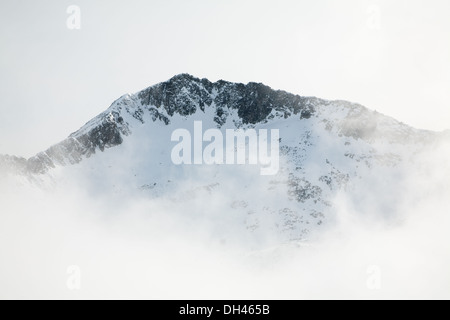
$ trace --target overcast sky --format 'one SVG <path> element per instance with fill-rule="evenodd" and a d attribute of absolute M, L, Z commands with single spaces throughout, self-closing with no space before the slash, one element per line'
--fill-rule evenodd
<path fill-rule="evenodd" d="M 245 83 L 251 81 L 262 82 L 276 89 L 282 89 L 302 95 L 312 95 L 329 99 L 342 99 L 357 102 L 419 128 L 438 130 L 450 129 L 450 0 L 383 0 L 254 1 L 206 0 L 202 1 L 138 0 L 117 1 L 105 0 L 20 0 L 0 2 L 0 153 L 14 154 L 28 157 L 63 139 L 106 108 L 124 93 L 135 92 L 180 73 L 188 73 L 214 81 L 221 79 Z M 67 7 L 77 4 L 81 11 L 81 30 L 67 29 Z"/>

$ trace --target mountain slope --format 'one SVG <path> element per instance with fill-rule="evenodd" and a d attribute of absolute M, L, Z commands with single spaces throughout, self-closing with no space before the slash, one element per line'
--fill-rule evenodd
<path fill-rule="evenodd" d="M 282 91 L 276 91 L 257 83 L 241 84 L 219 81 L 215 83 L 183 74 L 137 93 L 124 95 L 113 103 L 110 107 L 60 143 L 29 159 L 6 156 L 0 156 L 1 171 L 13 172 L 45 186 L 55 183 L 60 186 L 75 185 L 91 194 L 123 198 L 136 196 L 153 201 L 161 201 L 173 211 L 183 211 L 186 206 L 194 208 L 198 219 L 210 219 L 221 237 L 228 239 L 237 235 L 270 241 L 301 240 L 336 219 L 336 200 L 341 192 L 351 197 L 353 206 L 362 212 L 372 211 L 374 206 L 383 206 L 382 210 L 388 216 L 395 211 L 398 195 L 389 194 L 385 185 L 399 188 L 414 157 L 441 136 L 436 133 L 414 129 L 360 105 L 342 101 L 328 101 L 311 97 L 303 97 Z M 194 133 L 194 121 L 201 121 L 204 129 L 217 128 L 225 134 L 226 129 L 280 130 L 280 170 L 274 176 L 259 176 L 259 165 L 175 165 L 171 159 L 171 150 L 176 143 L 171 141 L 171 134 L 180 127 Z M 376 201 L 382 197 L 384 202 Z"/>
<path fill-rule="evenodd" d="M 1 159 L 3 165 L 22 173 L 41 174 L 58 165 L 76 164 L 84 157 L 89 157 L 96 152 L 121 144 L 124 136 L 131 134 L 130 125 L 137 121 L 144 123 L 144 115 L 150 115 L 153 121 L 161 121 L 168 125 L 173 115 L 190 116 L 200 109 L 203 113 L 206 108 L 214 108 L 214 121 L 219 128 L 226 122 L 228 117 L 233 111 L 237 111 L 237 118 L 234 122 L 236 127 L 266 122 L 271 119 L 288 117 L 298 115 L 300 119 L 308 119 L 318 111 L 329 130 L 334 129 L 335 133 L 349 137 L 371 140 L 384 137 L 392 143 L 412 139 L 425 139 L 427 135 L 379 114 L 373 113 L 361 106 L 343 101 L 327 101 L 311 97 L 302 97 L 281 91 L 275 91 L 261 84 L 253 83 L 246 85 L 219 81 L 213 84 L 206 79 L 198 79 L 186 74 L 181 74 L 167 81 L 148 88 L 134 95 L 125 95 L 113 103 L 110 108 L 90 121 L 78 131 L 70 135 L 66 140 L 27 160 L 3 155 Z"/>

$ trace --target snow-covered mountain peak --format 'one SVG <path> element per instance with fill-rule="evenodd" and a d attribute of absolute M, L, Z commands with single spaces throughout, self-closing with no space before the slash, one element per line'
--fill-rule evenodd
<path fill-rule="evenodd" d="M 315 123 L 315 129 L 324 128 L 332 134 L 341 137 L 365 140 L 370 143 L 381 141 L 388 143 L 426 143 L 435 137 L 435 133 L 416 130 L 393 119 L 370 110 L 360 105 L 343 101 L 328 101 L 312 97 L 304 97 L 273 89 L 263 84 L 251 82 L 247 84 L 226 82 L 222 80 L 213 83 L 206 79 L 200 79 L 188 74 L 178 74 L 167 81 L 149 87 L 135 94 L 125 94 L 118 99 L 106 110 L 91 120 L 63 141 L 27 160 L 21 158 L 1 156 L 5 167 L 22 174 L 41 174 L 58 165 L 66 165 L 78 163 L 84 158 L 88 158 L 95 153 L 122 144 L 125 137 L 130 136 L 135 128 L 148 122 L 161 122 L 169 126 L 176 115 L 187 118 L 195 114 L 207 115 L 216 127 L 220 128 L 226 124 L 239 128 L 252 127 L 269 123 L 279 120 L 294 118 L 301 122 L 295 122 L 302 127 Z"/>
<path fill-rule="evenodd" d="M 123 197 L 137 194 L 154 199 L 170 199 L 181 206 L 172 210 L 179 210 L 188 205 L 198 206 L 197 198 L 201 198 L 205 205 L 198 208 L 199 213 L 208 208 L 208 203 L 221 203 L 231 211 L 231 215 L 242 222 L 242 227 L 252 233 L 266 234 L 273 231 L 285 240 L 304 239 L 309 233 L 334 219 L 335 209 L 332 201 L 341 191 L 360 199 L 363 185 L 374 184 L 374 196 L 383 193 L 382 184 L 389 183 L 394 186 L 405 173 L 405 165 L 414 161 L 415 156 L 437 140 L 443 138 L 441 134 L 415 129 L 358 104 L 342 101 L 329 101 L 313 97 L 305 97 L 270 88 L 260 83 L 241 84 L 223 81 L 211 82 L 184 73 L 136 93 L 123 95 L 108 108 L 63 141 L 27 160 L 11 156 L 0 156 L 0 173 L 20 176 L 42 185 L 50 180 L 57 184 L 63 181 L 75 181 L 94 193 L 118 194 Z M 177 129 L 182 128 L 194 133 L 194 121 L 201 121 L 203 130 L 215 128 L 223 131 L 227 129 L 275 129 L 279 131 L 280 170 L 275 176 L 261 177 L 253 165 L 175 165 L 171 158 L 171 151 L 174 145 L 170 135 Z M 356 201 L 355 206 L 363 212 L 372 201 Z"/>

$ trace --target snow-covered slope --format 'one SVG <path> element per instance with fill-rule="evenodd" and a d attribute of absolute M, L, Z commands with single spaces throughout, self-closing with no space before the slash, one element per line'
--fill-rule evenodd
<path fill-rule="evenodd" d="M 188 206 L 198 214 L 186 220 L 209 219 L 221 238 L 229 238 L 231 234 L 239 234 L 249 238 L 282 241 L 303 240 L 334 221 L 336 213 L 335 199 L 343 192 L 354 199 L 353 205 L 363 212 L 369 211 L 369 206 L 385 206 L 384 211 L 388 217 L 396 202 L 394 195 L 384 194 L 383 199 L 392 197 L 391 201 L 380 203 L 376 201 L 388 183 L 391 187 L 400 181 L 417 154 L 437 141 L 443 135 L 415 129 L 360 105 L 343 101 L 328 101 L 312 97 L 304 97 L 281 91 L 276 91 L 257 83 L 241 84 L 219 81 L 215 83 L 183 74 L 137 93 L 124 95 L 113 103 L 110 107 L 60 143 L 27 160 L 10 156 L 0 156 L 0 172 L 3 176 L 15 174 L 45 188 L 62 188 L 75 185 L 96 196 L 111 196 L 116 198 L 137 197 L 151 201 L 163 201 L 169 211 L 181 211 Z M 280 170 L 274 176 L 261 176 L 258 165 L 174 165 L 171 159 L 171 150 L 176 143 L 171 141 L 172 132 L 180 127 L 194 133 L 194 121 L 202 121 L 203 130 L 216 127 L 225 134 L 225 129 L 278 129 L 280 134 Z"/>

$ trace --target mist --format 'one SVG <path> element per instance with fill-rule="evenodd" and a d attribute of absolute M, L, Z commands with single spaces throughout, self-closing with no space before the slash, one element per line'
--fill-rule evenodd
<path fill-rule="evenodd" d="M 4 178 L 0 184 L 0 253 L 0 298 L 9 299 L 216 299 L 450 299 L 450 220 L 448 212 L 450 205 L 449 165 L 450 155 L 448 142 L 425 149 L 414 157 L 414 162 L 403 164 L 401 179 L 392 179 L 392 183 L 374 185 L 369 178 L 360 182 L 352 192 L 340 192 L 333 198 L 333 221 L 304 241 L 282 241 L 266 231 L 250 232 L 242 226 L 240 212 L 230 208 L 229 199 L 233 192 L 211 195 L 210 190 L 201 189 L 195 195 L 181 192 L 183 185 L 173 194 L 154 198 L 130 192 L 122 196 L 116 193 L 91 193 L 82 178 L 47 190 L 29 184 L 14 186 Z M 195 186 L 199 182 L 186 179 L 181 184 Z M 247 195 L 257 197 L 261 190 L 253 189 Z"/>

